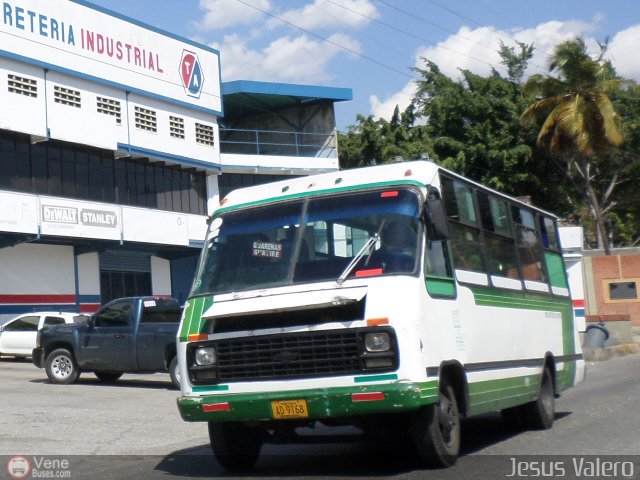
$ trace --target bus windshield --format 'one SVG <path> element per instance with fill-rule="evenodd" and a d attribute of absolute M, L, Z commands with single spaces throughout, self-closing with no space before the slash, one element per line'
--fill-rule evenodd
<path fill-rule="evenodd" d="M 389 274 L 417 274 L 421 231 L 420 215 L 421 198 L 418 192 L 410 188 L 397 188 L 300 199 L 226 212 L 213 218 L 206 239 L 191 294 L 199 295 L 260 289 L 311 282 L 338 280 L 355 256 L 360 253 L 361 258 L 349 272 L 348 278 Z M 362 250 L 368 242 L 371 246 L 363 255 Z M 380 237 L 375 241 L 369 241 L 374 235 Z"/>

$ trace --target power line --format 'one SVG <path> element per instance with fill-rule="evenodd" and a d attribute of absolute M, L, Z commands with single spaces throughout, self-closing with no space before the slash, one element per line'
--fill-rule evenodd
<path fill-rule="evenodd" d="M 491 26 L 483 25 L 475 20 L 458 12 L 453 9 L 434 0 L 424 0 L 424 1 L 432 4 L 458 17 L 468 21 L 480 27 L 486 28 L 495 33 L 502 36 L 505 32 L 500 32 L 495 29 Z M 507 34 L 507 38 L 512 41 L 519 44 L 519 42 Z M 550 57 L 553 56 L 543 50 L 539 50 L 544 54 Z M 534 65 L 540 68 L 546 68 L 539 65 L 532 63 Z"/>
<path fill-rule="evenodd" d="M 402 55 L 406 55 L 407 51 L 402 51 L 396 48 L 390 46 L 389 43 L 380 41 L 374 35 L 369 35 L 362 31 L 359 31 L 359 35 L 364 36 L 377 44 L 385 48 L 394 52 Z M 315 3 L 312 4 L 312 6 L 325 15 L 332 18 L 339 23 L 343 25 L 349 29 L 354 29 L 354 27 L 346 22 L 340 18 L 322 9 Z M 331 3 L 339 7 L 349 10 L 341 5 L 329 1 L 326 3 Z"/>
<path fill-rule="evenodd" d="M 414 18 L 423 22 L 446 33 L 458 36 L 470 42 L 495 52 L 495 48 L 486 45 L 473 39 L 464 36 L 459 33 L 441 26 L 435 23 L 430 21 L 425 18 L 415 14 L 414 12 L 410 12 L 401 8 L 391 4 L 384 0 L 377 0 L 381 3 L 392 9 L 412 18 Z"/>
<path fill-rule="evenodd" d="M 254 9 L 266 15 L 276 19 L 290 26 L 306 33 L 316 38 L 366 60 L 376 64 L 388 70 L 392 71 L 410 79 L 416 81 L 417 79 L 411 75 L 366 55 L 360 53 L 354 50 L 322 36 L 308 30 L 284 19 L 276 15 L 261 9 L 242 0 L 235 0 L 244 5 Z"/>
<path fill-rule="evenodd" d="M 337 6 L 353 13 L 361 16 L 381 25 L 410 37 L 414 38 L 427 43 L 427 44 L 435 47 L 436 45 L 431 41 L 425 38 L 407 31 L 385 22 L 379 20 L 370 16 L 363 14 L 338 3 L 332 0 L 326 0 L 327 2 Z M 438 46 L 443 49 L 487 65 L 494 69 L 496 67 L 492 64 L 476 57 L 460 52 L 445 45 Z"/>

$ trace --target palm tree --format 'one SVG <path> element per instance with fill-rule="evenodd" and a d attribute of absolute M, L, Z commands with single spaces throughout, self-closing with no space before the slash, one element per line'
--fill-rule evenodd
<path fill-rule="evenodd" d="M 557 45 L 552 56 L 549 71 L 557 76 L 536 74 L 530 77 L 525 84 L 525 93 L 536 99 L 522 114 L 522 121 L 529 124 L 542 124 L 537 140 L 539 146 L 567 162 L 568 172 L 576 172 L 582 180 L 578 185 L 581 193 L 586 199 L 596 224 L 599 242 L 606 254 L 610 253 L 609 242 L 604 220 L 604 204 L 616 183 L 616 178 L 603 193 L 600 202 L 593 181 L 597 173 L 598 160 L 610 158 L 613 152 L 623 144 L 622 122 L 615 110 L 608 95 L 613 92 L 619 83 L 614 77 L 612 67 L 602 59 L 607 45 L 601 45 L 601 54 L 596 58 L 589 57 L 584 39 L 578 38 Z"/>

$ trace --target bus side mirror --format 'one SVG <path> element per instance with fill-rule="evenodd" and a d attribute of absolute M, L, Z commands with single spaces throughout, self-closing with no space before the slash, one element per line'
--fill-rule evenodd
<path fill-rule="evenodd" d="M 428 231 L 429 239 L 435 241 L 441 241 L 449 239 L 449 232 L 448 223 L 443 203 L 440 198 L 429 198 L 425 204 L 424 215 Z"/>

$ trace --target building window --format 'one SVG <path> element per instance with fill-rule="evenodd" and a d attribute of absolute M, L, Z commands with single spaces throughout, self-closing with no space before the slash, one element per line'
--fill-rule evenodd
<path fill-rule="evenodd" d="M 611 282 L 608 284 L 609 298 L 611 300 L 633 300 L 638 298 L 637 293 L 637 285 L 636 281 L 623 281 L 619 282 Z"/>
<path fill-rule="evenodd" d="M 214 137 L 213 126 L 196 123 L 195 126 L 196 134 L 196 142 L 201 144 L 210 146 L 214 146 Z"/>
<path fill-rule="evenodd" d="M 9 92 L 23 95 L 31 97 L 37 97 L 37 82 L 35 79 L 31 79 L 11 74 L 8 74 L 8 90 Z"/>
<path fill-rule="evenodd" d="M 176 138 L 181 139 L 185 139 L 185 126 L 183 118 L 173 116 L 169 116 L 170 126 L 170 136 Z"/>
<path fill-rule="evenodd" d="M 157 133 L 157 114 L 155 111 L 136 106 L 134 107 L 135 114 L 135 127 L 139 129 L 155 133 Z"/>
<path fill-rule="evenodd" d="M 122 121 L 121 108 L 121 102 L 117 100 L 107 98 L 98 96 L 97 99 L 97 112 L 108 115 L 114 116 L 116 120 L 116 124 L 121 125 Z"/>
<path fill-rule="evenodd" d="M 112 300 L 123 297 L 142 296 L 147 296 L 152 294 L 151 283 L 151 274 L 147 272 L 131 272 L 109 271 L 100 271 L 100 280 L 101 303 L 104 304 Z"/>
<path fill-rule="evenodd" d="M 157 163 L 151 163 L 148 159 L 114 158 L 111 151 L 71 144 L 54 140 L 44 143 L 32 144 L 28 135 L 4 131 L 0 131 L 0 189 L 33 194 L 52 195 L 83 200 L 151 208 L 169 211 L 202 215 L 206 214 L 206 177 L 205 172 Z"/>
<path fill-rule="evenodd" d="M 81 96 L 80 91 L 67 88 L 55 85 L 54 88 L 54 101 L 61 104 L 78 108 L 81 108 Z"/>

